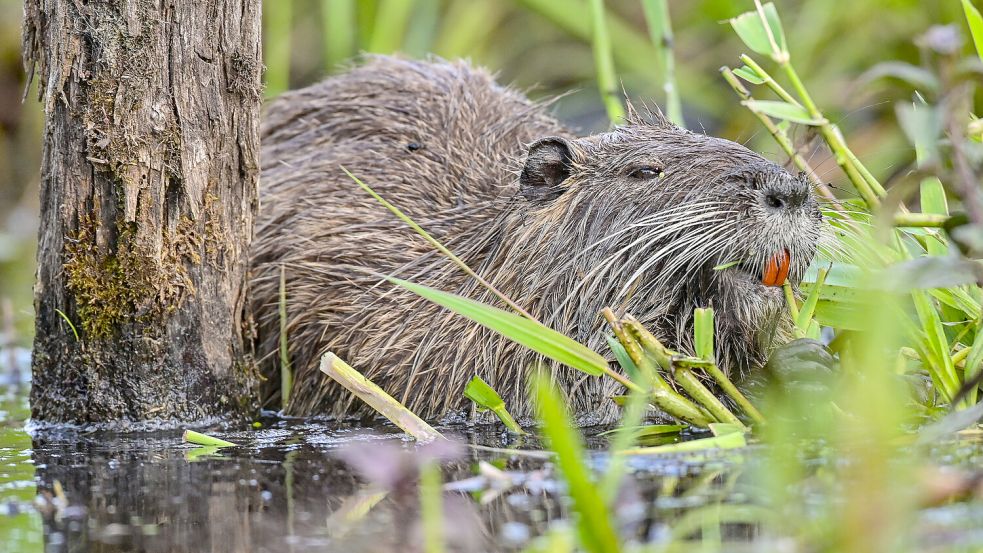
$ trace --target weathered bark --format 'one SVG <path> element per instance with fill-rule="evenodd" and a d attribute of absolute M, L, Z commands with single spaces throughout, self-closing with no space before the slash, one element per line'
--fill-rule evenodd
<path fill-rule="evenodd" d="M 238 411 L 253 404 L 253 371 L 243 357 L 241 334 L 247 253 L 257 202 L 260 89 L 260 0 L 27 0 L 25 10 L 25 61 L 28 72 L 38 78 L 46 115 L 43 158 L 31 415 L 38 420 L 83 422 L 159 419 L 191 420 Z"/>

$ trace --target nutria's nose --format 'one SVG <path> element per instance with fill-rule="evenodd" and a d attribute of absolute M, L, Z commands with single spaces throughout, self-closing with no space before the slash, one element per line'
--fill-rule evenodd
<path fill-rule="evenodd" d="M 772 209 L 793 209 L 801 207 L 809 198 L 809 184 L 803 180 L 790 177 L 775 179 L 770 179 L 767 185 L 762 188 L 763 202 L 766 206 Z"/>

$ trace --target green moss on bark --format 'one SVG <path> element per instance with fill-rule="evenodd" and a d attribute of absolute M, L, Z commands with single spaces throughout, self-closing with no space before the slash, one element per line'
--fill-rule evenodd
<path fill-rule="evenodd" d="M 95 238 L 99 224 L 87 218 L 80 221 L 78 232 L 66 243 L 64 268 L 68 287 L 74 298 L 81 328 L 86 339 L 105 339 L 116 335 L 123 326 L 132 323 L 150 323 L 163 317 L 178 307 L 184 299 L 196 293 L 186 265 L 200 263 L 201 240 L 194 221 L 186 218 L 181 220 L 174 232 L 165 234 L 163 259 L 159 261 L 136 240 L 135 227 L 119 225 L 115 251 L 105 253 L 97 244 Z M 157 328 L 161 325 L 147 325 Z"/>

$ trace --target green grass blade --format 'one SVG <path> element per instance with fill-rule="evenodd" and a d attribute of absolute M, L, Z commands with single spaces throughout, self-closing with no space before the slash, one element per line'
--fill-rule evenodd
<path fill-rule="evenodd" d="M 967 21 L 978 56 L 983 60 L 983 17 L 977 8 L 975 8 L 970 0 L 962 0 L 962 4 Z"/>
<path fill-rule="evenodd" d="M 928 294 L 923 291 L 917 290 L 912 292 L 912 297 L 919 320 L 920 329 L 924 331 L 925 346 L 924 351 L 928 356 L 926 369 L 930 371 L 937 383 L 941 384 L 942 391 L 947 399 L 951 400 L 959 389 L 959 381 L 955 372 L 955 368 L 949 353 L 950 348 L 943 324 L 938 311 L 932 303 Z"/>
<path fill-rule="evenodd" d="M 618 123 L 624 119 L 625 113 L 623 104 L 619 96 L 615 68 L 605 15 L 605 9 L 603 0 L 590 0 L 590 10 L 592 26 L 592 46 L 594 54 L 598 85 L 602 100 L 606 108 L 608 116 L 612 123 Z"/>
<path fill-rule="evenodd" d="M 55 311 L 64 321 L 69 327 L 77 343 L 79 340 L 79 335 L 77 329 L 70 319 L 63 311 L 59 309 L 55 309 Z"/>
<path fill-rule="evenodd" d="M 830 268 L 824 268 L 819 270 L 816 280 L 811 287 L 809 293 L 798 312 L 795 323 L 798 328 L 808 335 L 820 296 L 822 288 Z"/>
<path fill-rule="evenodd" d="M 668 4 L 668 0 L 643 0 L 642 3 L 646 20 L 653 45 L 659 53 L 660 67 L 663 89 L 666 96 L 666 111 L 669 118 L 672 122 L 680 126 L 685 126 L 684 123 L 679 92 L 675 76 L 674 41 Z"/>
<path fill-rule="evenodd" d="M 983 368 L 983 322 L 977 325 L 974 340 L 964 366 L 964 382 L 967 382 L 974 378 Z M 966 393 L 966 404 L 971 405 L 976 404 L 978 393 L 978 387 L 975 387 Z"/>
<path fill-rule="evenodd" d="M 760 76 L 754 69 L 746 65 L 732 70 L 733 73 L 749 83 L 755 85 L 765 84 L 765 79 Z"/>
<path fill-rule="evenodd" d="M 442 254 L 449 259 L 463 271 L 474 279 L 487 290 L 495 295 L 507 305 L 530 320 L 535 321 L 535 318 L 503 293 L 498 290 L 474 271 L 462 260 L 403 212 L 397 207 L 383 198 L 370 187 L 342 166 L 340 166 L 343 172 L 384 207 L 408 225 L 418 234 L 432 245 Z"/>
<path fill-rule="evenodd" d="M 632 381 L 639 381 L 640 377 L 639 370 L 623 345 L 614 337 L 610 335 L 606 337 L 609 346 L 614 354 L 617 361 L 622 368 Z"/>
<path fill-rule="evenodd" d="M 520 316 L 464 297 L 394 278 L 387 279 L 405 288 L 458 314 L 468 318 L 548 358 L 594 376 L 600 376 L 608 372 L 608 362 L 599 354 L 572 339 L 541 324 Z"/>
<path fill-rule="evenodd" d="M 698 308 L 694 310 L 694 346 L 697 357 L 709 361 L 714 361 L 715 357 L 714 346 L 714 334 L 715 330 L 714 319 L 714 312 L 712 308 Z"/>
<path fill-rule="evenodd" d="M 577 525 L 583 548 L 591 553 L 615 553 L 620 551 L 620 545 L 607 509 L 585 463 L 586 453 L 581 437 L 574 428 L 564 405 L 564 400 L 546 376 L 538 375 L 533 381 L 534 400 L 538 409 L 544 435 L 549 448 L 556 454 L 556 463 L 565 481 L 577 518 Z"/>
<path fill-rule="evenodd" d="M 921 181 L 920 186 L 920 203 L 922 212 L 926 214 L 945 215 L 949 214 L 948 204 L 943 186 L 940 180 L 936 177 L 929 177 Z M 937 256 L 945 256 L 948 252 L 948 244 L 937 234 L 926 237 L 926 247 L 929 254 Z"/>
<path fill-rule="evenodd" d="M 644 419 L 648 404 L 647 393 L 636 391 L 630 394 L 622 413 L 622 418 L 610 444 L 610 454 L 607 467 L 600 486 L 603 498 L 609 506 L 616 498 L 625 474 L 625 459 L 617 453 L 635 446 L 640 436 L 643 427 L 640 426 Z"/>

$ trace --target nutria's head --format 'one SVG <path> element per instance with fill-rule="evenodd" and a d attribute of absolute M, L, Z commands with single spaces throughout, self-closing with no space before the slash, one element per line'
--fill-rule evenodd
<path fill-rule="evenodd" d="M 542 303 L 546 322 L 565 329 L 594 330 L 599 301 L 629 312 L 656 329 L 674 347 L 690 351 L 692 309 L 712 305 L 717 314 L 718 359 L 726 368 L 739 370 L 763 361 L 772 338 L 782 327 L 785 310 L 782 286 L 786 279 L 797 285 L 814 256 L 825 223 L 809 182 L 736 143 L 683 130 L 656 116 L 653 121 L 634 120 L 614 131 L 579 139 L 546 137 L 531 143 L 519 177 L 519 193 L 512 203 L 520 215 L 513 219 L 518 240 L 527 248 L 539 248 L 539 290 L 553 298 Z"/>

